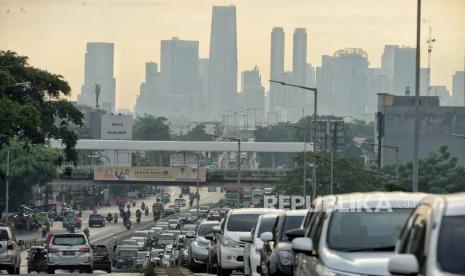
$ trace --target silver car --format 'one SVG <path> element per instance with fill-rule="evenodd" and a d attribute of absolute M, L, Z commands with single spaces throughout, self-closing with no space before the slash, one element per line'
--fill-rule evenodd
<path fill-rule="evenodd" d="M 195 235 L 190 235 L 186 238 L 196 238 L 189 244 L 188 261 L 188 265 L 189 269 L 195 272 L 203 268 L 205 269 L 207 265 L 208 259 L 208 246 L 210 245 L 210 241 L 205 238 L 206 234 L 214 233 L 213 228 L 215 226 L 219 226 L 219 222 L 215 221 L 203 221 L 199 226 Z"/>
<path fill-rule="evenodd" d="M 21 250 L 20 246 L 24 243 L 20 240 L 18 243 L 13 233 L 9 227 L 4 227 L 0 226 L 0 270 L 6 270 L 10 274 L 19 274 L 20 272 L 21 257 L 20 254 Z"/>
<path fill-rule="evenodd" d="M 93 253 L 86 235 L 79 233 L 66 233 L 62 234 L 55 234 L 50 242 L 48 250 L 48 265 L 47 274 L 54 274 L 56 269 L 61 269 L 74 271 L 75 270 L 79 270 L 80 272 L 93 273 Z"/>

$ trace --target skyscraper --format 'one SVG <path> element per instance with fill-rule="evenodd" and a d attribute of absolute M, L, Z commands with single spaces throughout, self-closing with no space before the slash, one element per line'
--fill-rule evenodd
<path fill-rule="evenodd" d="M 140 86 L 140 93 L 136 100 L 136 104 L 134 110 L 136 117 L 142 117 L 148 115 L 158 116 L 162 115 L 162 106 L 160 101 L 161 97 L 161 79 L 160 74 L 158 71 L 158 63 L 148 62 L 146 65 L 145 76 L 145 80 Z"/>
<path fill-rule="evenodd" d="M 240 107 L 243 108 L 257 109 L 259 114 L 263 114 L 264 108 L 264 100 L 265 102 L 264 93 L 264 88 L 261 82 L 261 76 L 257 66 L 255 66 L 252 70 L 248 71 L 243 71 L 241 74 L 241 86 L 242 84 L 241 93 L 241 103 Z"/>
<path fill-rule="evenodd" d="M 285 34 L 282 27 L 274 27 L 271 33 L 271 40 L 270 75 L 270 79 L 275 80 L 281 80 L 284 72 L 285 43 Z M 270 110 L 275 110 L 280 102 L 279 97 L 281 85 L 274 83 L 270 83 Z"/>
<path fill-rule="evenodd" d="M 98 104 L 100 108 L 105 110 L 110 113 L 115 112 L 115 97 L 116 81 L 113 76 L 114 68 L 114 43 L 91 42 L 87 44 L 87 51 L 85 55 L 85 66 L 84 83 L 81 89 L 81 94 L 78 95 L 77 104 L 95 107 L 97 103 L 96 98 L 96 85 L 100 86 L 100 90 Z"/>
<path fill-rule="evenodd" d="M 207 105 L 207 119 L 212 120 L 219 119 L 222 113 L 229 109 L 234 109 L 237 98 L 237 44 L 236 21 L 236 8 L 233 6 L 213 6 L 209 58 L 209 81 Z"/>
<path fill-rule="evenodd" d="M 296 28 L 293 35 L 293 72 L 295 75 L 296 79 L 300 85 L 305 84 L 306 77 L 307 59 L 307 34 L 305 28 Z"/>
<path fill-rule="evenodd" d="M 453 76 L 452 85 L 452 89 L 453 105 L 458 106 L 465 106 L 465 71 L 456 71 Z"/>

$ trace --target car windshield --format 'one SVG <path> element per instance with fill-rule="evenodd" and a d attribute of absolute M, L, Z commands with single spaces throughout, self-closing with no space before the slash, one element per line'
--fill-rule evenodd
<path fill-rule="evenodd" d="M 393 251 L 395 246 L 396 241 L 399 235 L 401 230 L 412 210 L 408 208 L 396 208 L 391 210 L 385 210 L 377 212 L 368 212 L 364 211 L 358 212 L 348 212 L 338 211 L 332 212 L 327 241 L 330 248 L 334 250 L 350 252 L 361 251 Z"/>
<path fill-rule="evenodd" d="M 285 235 L 286 232 L 292 229 L 300 228 L 303 220 L 304 219 L 304 215 L 300 216 L 286 216 L 285 222 L 284 223 L 283 230 L 281 233 L 280 241 L 281 240 L 287 240 L 287 235 Z"/>
<path fill-rule="evenodd" d="M 213 233 L 213 228 L 214 226 L 218 226 L 220 224 L 207 223 L 205 224 L 201 224 L 199 227 L 197 234 L 197 236 L 199 236 L 203 237 L 211 233 Z"/>
<path fill-rule="evenodd" d="M 65 245 L 69 246 L 80 245 L 85 245 L 86 243 L 86 241 L 83 235 L 69 235 L 63 236 L 55 235 L 53 241 L 52 239 L 52 244 L 55 245 Z"/>
<path fill-rule="evenodd" d="M 119 256 L 122 257 L 136 257 L 138 252 L 137 251 L 129 250 L 123 250 L 119 251 Z"/>
<path fill-rule="evenodd" d="M 249 232 L 255 226 L 257 221 L 260 214 L 233 214 L 228 218 L 227 229 L 228 231 L 241 232 Z"/>
<path fill-rule="evenodd" d="M 464 275 L 465 273 L 465 246 L 464 248 L 465 240 L 465 216 L 445 216 L 442 221 L 441 225 L 437 251 L 439 265 L 442 270 L 449 273 Z"/>
<path fill-rule="evenodd" d="M 159 236 L 158 239 L 159 240 L 173 240 L 175 239 L 174 234 L 163 234 Z"/>
<path fill-rule="evenodd" d="M 196 225 L 192 224 L 186 224 L 188 225 L 184 225 L 182 228 L 183 231 L 195 231 L 196 227 Z"/>
<path fill-rule="evenodd" d="M 144 258 L 147 256 L 147 252 L 138 252 L 137 255 L 137 259 L 140 260 L 146 259 Z"/>
<path fill-rule="evenodd" d="M 260 222 L 258 229 L 257 237 L 259 237 L 262 233 L 266 232 L 270 232 L 272 230 L 272 226 L 273 226 L 276 220 L 276 216 L 272 217 L 263 217 Z"/>

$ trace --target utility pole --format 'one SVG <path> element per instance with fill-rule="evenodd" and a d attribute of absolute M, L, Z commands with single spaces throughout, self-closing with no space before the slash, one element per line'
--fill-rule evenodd
<path fill-rule="evenodd" d="M 433 44 L 436 40 L 436 39 L 432 37 L 432 28 L 431 23 L 430 21 L 429 28 L 429 36 L 427 41 L 428 49 L 428 62 L 427 81 L 427 95 L 430 96 L 431 86 L 431 58 L 432 54 Z"/>
<path fill-rule="evenodd" d="M 10 160 L 10 151 L 8 147 L 7 154 L 7 158 L 6 163 L 7 161 L 6 170 L 6 194 L 5 211 L 5 216 L 8 215 L 9 211 L 9 178 Z"/>
<path fill-rule="evenodd" d="M 421 0 L 417 0 L 417 21 L 416 44 L 416 66 L 415 85 L 416 83 L 415 92 L 415 107 L 414 138 L 414 145 L 413 168 L 413 173 L 412 192 L 418 192 L 419 165 L 418 154 L 419 156 L 419 139 L 420 123 L 419 104 L 420 98 L 419 100 L 420 70 L 420 40 L 421 18 Z"/>

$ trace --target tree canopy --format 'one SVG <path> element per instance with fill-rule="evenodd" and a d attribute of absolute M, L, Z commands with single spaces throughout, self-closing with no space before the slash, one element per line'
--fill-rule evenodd
<path fill-rule="evenodd" d="M 173 140 L 184 141 L 210 141 L 214 138 L 208 135 L 207 136 L 205 129 L 205 125 L 201 124 L 198 124 L 192 129 L 187 133 L 185 135 L 181 135 L 173 137 Z"/>
<path fill-rule="evenodd" d="M 27 144 L 43 144 L 47 138 L 61 139 L 65 147 L 65 156 L 67 160 L 76 161 L 78 156 L 74 150 L 77 140 L 77 136 L 70 126 L 82 126 L 83 114 L 63 97 L 70 96 L 71 88 L 61 75 L 53 74 L 41 69 L 36 68 L 28 64 L 28 58 L 11 51 L 0 51 L 0 119 L 0 132 L 2 139 L 0 139 L 0 146 L 9 143 L 12 139 L 16 138 Z"/>
<path fill-rule="evenodd" d="M 156 141 L 157 140 L 166 141 L 170 140 L 170 131 L 169 126 L 165 117 L 145 116 L 147 117 L 141 117 L 136 120 L 133 129 L 133 140 L 152 140 Z"/>

